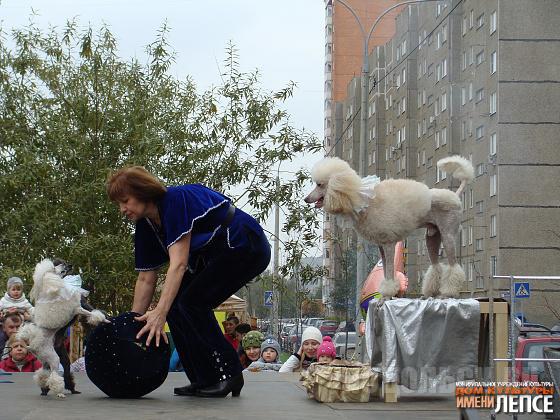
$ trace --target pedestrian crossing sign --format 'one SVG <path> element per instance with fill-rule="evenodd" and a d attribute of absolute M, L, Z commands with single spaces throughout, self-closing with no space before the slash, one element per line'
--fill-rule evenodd
<path fill-rule="evenodd" d="M 272 307 L 273 305 L 272 299 L 273 297 L 273 291 L 264 291 L 264 306 L 267 307 Z"/>
<path fill-rule="evenodd" d="M 528 282 L 517 282 L 515 283 L 514 284 L 514 294 L 516 299 L 523 298 L 529 298 L 530 296 L 530 286 Z"/>

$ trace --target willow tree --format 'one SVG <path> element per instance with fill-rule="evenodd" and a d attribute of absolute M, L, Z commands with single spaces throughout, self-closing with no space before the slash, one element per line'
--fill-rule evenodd
<path fill-rule="evenodd" d="M 301 256 L 316 245 L 317 220 L 313 211 L 302 205 L 301 192 L 308 175 L 302 170 L 282 180 L 279 189 L 275 184 L 276 169 L 280 163 L 318 150 L 320 146 L 315 135 L 292 126 L 282 104 L 293 94 L 294 84 L 273 92 L 261 88 L 258 72 L 241 72 L 234 46 L 227 46 L 222 85 L 199 92 L 191 78 L 179 79 L 170 72 L 175 56 L 167 41 L 167 29 L 164 25 L 147 49 L 146 60 L 126 60 L 119 57 L 116 41 L 108 28 L 80 30 L 76 21 L 71 21 L 61 30 L 42 31 L 33 24 L 1 35 L 0 53 L 0 275 L 4 278 L 15 273 L 30 279 L 34 265 L 42 258 L 56 256 L 67 259 L 80 271 L 95 304 L 115 312 L 130 308 L 134 280 L 132 242 L 133 226 L 125 221 L 107 198 L 105 188 L 106 175 L 113 169 L 129 164 L 143 165 L 170 185 L 200 182 L 230 195 L 236 203 L 263 221 L 277 200 L 289 213 L 283 229 L 290 239 L 283 273 L 294 270 Z"/>

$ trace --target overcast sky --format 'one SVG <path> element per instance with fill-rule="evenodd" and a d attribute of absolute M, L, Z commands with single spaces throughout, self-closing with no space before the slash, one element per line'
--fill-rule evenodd
<path fill-rule="evenodd" d="M 81 26 L 91 25 L 98 29 L 103 22 L 108 25 L 117 40 L 121 58 L 136 56 L 141 60 L 145 55 L 145 46 L 155 39 L 158 30 L 166 20 L 171 31 L 167 40 L 175 50 L 177 60 L 173 72 L 180 77 L 190 75 L 201 90 L 220 83 L 220 69 L 228 42 L 232 41 L 238 48 L 242 70 L 260 69 L 263 88 L 273 90 L 281 89 L 291 80 L 297 83 L 296 95 L 285 105 L 296 127 L 305 128 L 313 132 L 322 140 L 323 133 L 324 0 L 158 0 L 0 0 L 0 20 L 4 31 L 27 24 L 31 17 L 42 29 L 51 26 L 62 27 L 68 19 L 76 17 Z M 292 170 L 299 166 L 308 166 L 320 157 L 316 156 L 283 168 Z M 271 222 L 266 227 L 271 230 Z M 32 17 L 32 10 L 37 14 Z"/>

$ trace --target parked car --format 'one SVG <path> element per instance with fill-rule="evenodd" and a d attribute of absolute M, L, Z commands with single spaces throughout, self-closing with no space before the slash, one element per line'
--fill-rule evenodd
<path fill-rule="evenodd" d="M 317 323 L 317 327 L 320 331 L 323 336 L 328 336 L 333 337 L 338 327 L 338 322 L 331 320 L 324 320 Z"/>
<path fill-rule="evenodd" d="M 280 342 L 282 349 L 289 351 L 290 350 L 288 338 L 291 330 L 294 326 L 296 324 L 285 324 L 280 332 L 280 338 L 281 342 Z"/>
<path fill-rule="evenodd" d="M 351 320 L 347 321 L 341 321 L 336 331 L 337 332 L 344 332 L 348 331 L 351 332 L 355 332 L 355 322 L 354 320 Z"/>
<path fill-rule="evenodd" d="M 287 338 L 287 343 L 286 350 L 293 352 L 297 352 L 301 344 L 302 330 L 305 329 L 305 326 L 295 324 L 290 331 Z"/>
<path fill-rule="evenodd" d="M 524 324 L 523 327 L 519 327 L 519 333 L 516 352 L 516 358 L 543 358 L 543 347 L 560 347 L 560 332 L 553 331 L 541 325 L 532 325 L 528 326 Z M 544 362 L 540 361 L 523 361 L 519 360 L 515 362 L 515 377 L 514 381 L 538 381 L 540 376 L 544 371 Z"/>
<path fill-rule="evenodd" d="M 308 318 L 302 323 L 306 326 L 312 326 L 317 327 L 318 322 L 325 320 L 323 319 L 325 318 L 315 317 L 313 318 Z"/>
<path fill-rule="evenodd" d="M 355 351 L 357 337 L 356 332 L 339 332 L 334 335 L 333 340 L 337 356 L 343 359 L 347 359 L 352 357 Z"/>

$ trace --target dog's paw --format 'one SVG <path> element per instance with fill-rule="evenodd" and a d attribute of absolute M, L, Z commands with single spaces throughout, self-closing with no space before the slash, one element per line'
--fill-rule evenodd
<path fill-rule="evenodd" d="M 381 284 L 379 290 L 379 291 L 384 299 L 390 299 L 395 296 L 396 296 L 399 291 L 400 287 L 400 286 L 395 280 L 389 279 L 391 280 L 384 279 Z"/>
<path fill-rule="evenodd" d="M 66 395 L 63 393 L 59 393 L 55 396 L 57 396 L 57 398 L 62 399 L 66 398 Z"/>

